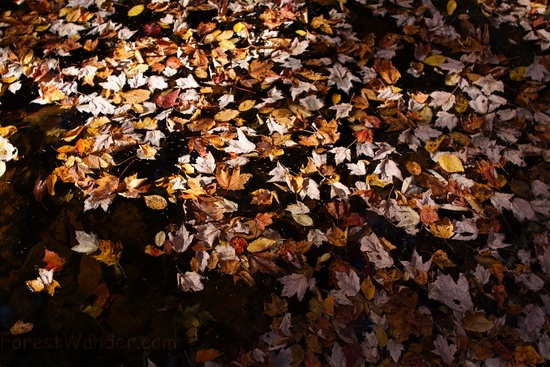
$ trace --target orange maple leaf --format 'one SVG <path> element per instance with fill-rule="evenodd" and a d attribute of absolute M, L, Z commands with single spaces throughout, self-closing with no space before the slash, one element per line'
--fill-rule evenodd
<path fill-rule="evenodd" d="M 64 257 L 60 257 L 56 252 L 45 249 L 45 254 L 43 260 L 46 264 L 45 268 L 43 269 L 50 270 L 54 269 L 54 272 L 61 271 L 63 266 L 66 264 L 66 260 Z"/>
<path fill-rule="evenodd" d="M 248 173 L 240 174 L 240 166 L 236 165 L 232 171 L 228 166 L 224 165 L 219 165 L 216 171 L 216 176 L 219 186 L 227 190 L 240 190 L 244 189 L 244 184 L 246 184 L 252 175 Z"/>

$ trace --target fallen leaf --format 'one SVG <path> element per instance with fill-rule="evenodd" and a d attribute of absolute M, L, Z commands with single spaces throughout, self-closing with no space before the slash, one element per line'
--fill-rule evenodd
<path fill-rule="evenodd" d="M 56 252 L 45 249 L 45 254 L 43 260 L 46 264 L 45 269 L 48 270 L 53 270 L 54 272 L 61 271 L 63 267 L 66 263 L 66 259 L 64 257 L 60 257 Z"/>
<path fill-rule="evenodd" d="M 145 5 L 141 4 L 137 5 L 136 5 L 129 9 L 127 14 L 128 14 L 129 17 L 133 17 L 138 15 L 142 13 L 144 11 L 145 7 Z"/>
<path fill-rule="evenodd" d="M 156 210 L 162 210 L 166 208 L 168 204 L 167 200 L 163 197 L 159 195 L 146 195 L 148 196 L 143 196 L 146 205 L 150 208 Z"/>
<path fill-rule="evenodd" d="M 451 173 L 460 172 L 464 172 L 464 168 L 460 159 L 460 158 L 455 155 L 449 154 L 441 154 L 438 158 L 438 163 L 441 167 L 443 169 L 447 172 Z"/>
<path fill-rule="evenodd" d="M 108 266 L 113 266 L 118 265 L 120 258 L 122 254 L 122 245 L 119 241 L 115 243 L 109 240 L 99 240 L 99 246 L 100 254 L 94 256 L 95 259 L 102 262 Z"/>
<path fill-rule="evenodd" d="M 272 247 L 276 242 L 275 240 L 270 239 L 263 237 L 261 237 L 248 244 L 247 251 L 253 253 L 257 252 L 264 251 Z"/>
<path fill-rule="evenodd" d="M 19 335 L 24 334 L 33 330 L 33 323 L 29 322 L 27 323 L 21 320 L 18 320 L 15 324 L 10 327 L 10 333 L 13 335 Z"/>
<path fill-rule="evenodd" d="M 244 186 L 252 176 L 252 174 L 246 173 L 240 174 L 240 166 L 236 165 L 233 169 L 226 165 L 222 164 L 217 167 L 216 173 L 216 178 L 221 188 L 234 191 L 237 190 L 242 190 L 245 188 Z"/>

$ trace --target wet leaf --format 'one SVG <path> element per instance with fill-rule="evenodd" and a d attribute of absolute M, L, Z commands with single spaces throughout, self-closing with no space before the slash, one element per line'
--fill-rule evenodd
<path fill-rule="evenodd" d="M 450 173 L 459 172 L 464 172 L 464 168 L 460 159 L 458 156 L 450 154 L 441 154 L 438 158 L 438 162 L 441 167 L 446 171 Z"/>
<path fill-rule="evenodd" d="M 22 320 L 18 320 L 15 324 L 10 327 L 10 333 L 13 335 L 19 335 L 27 333 L 33 330 L 34 325 L 30 322 L 25 322 Z"/>
<path fill-rule="evenodd" d="M 166 208 L 168 204 L 168 203 L 165 198 L 159 195 L 145 195 L 147 196 L 143 196 L 146 205 L 150 208 L 156 210 L 162 210 Z"/>
<path fill-rule="evenodd" d="M 133 17 L 138 15 L 142 13 L 144 11 L 145 7 L 145 5 L 141 4 L 133 6 L 130 10 L 129 8 L 127 15 L 128 14 L 129 17 Z"/>
<path fill-rule="evenodd" d="M 264 251 L 268 249 L 273 246 L 276 242 L 277 241 L 263 237 L 261 237 L 248 244 L 247 251 L 252 253 Z"/>
<path fill-rule="evenodd" d="M 240 174 L 240 166 L 236 166 L 232 169 L 225 165 L 219 165 L 216 171 L 216 177 L 217 181 L 221 188 L 234 191 L 238 190 L 242 190 L 245 188 L 244 186 L 252 176 L 251 174 L 247 173 Z"/>

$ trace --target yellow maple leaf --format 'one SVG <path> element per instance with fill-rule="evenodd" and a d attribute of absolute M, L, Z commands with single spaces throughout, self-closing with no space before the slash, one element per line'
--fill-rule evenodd
<path fill-rule="evenodd" d="M 114 243 L 109 240 L 99 240 L 99 250 L 102 252 L 98 255 L 95 255 L 94 258 L 99 261 L 104 263 L 109 266 L 113 266 L 118 264 L 122 253 L 122 244 L 119 242 Z"/>

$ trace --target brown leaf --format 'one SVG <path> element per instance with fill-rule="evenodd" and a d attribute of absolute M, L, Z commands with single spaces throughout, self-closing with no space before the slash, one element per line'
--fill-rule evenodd
<path fill-rule="evenodd" d="M 278 258 L 278 254 L 267 251 L 268 252 L 264 252 L 249 254 L 248 256 L 250 267 L 250 272 L 254 273 L 258 272 L 275 274 L 279 272 L 279 269 L 275 262 Z"/>
<path fill-rule="evenodd" d="M 401 75 L 398 69 L 392 64 L 391 60 L 383 59 L 376 59 L 373 67 L 381 76 L 387 84 L 394 84 L 400 79 Z"/>
<path fill-rule="evenodd" d="M 250 76 L 256 79 L 261 80 L 265 79 L 275 73 L 270 69 L 274 66 L 273 62 L 267 60 L 265 61 L 260 61 L 255 59 L 250 63 L 249 70 Z"/>
<path fill-rule="evenodd" d="M 246 173 L 242 174 L 240 172 L 240 166 L 236 165 L 232 171 L 229 166 L 225 165 L 219 165 L 216 171 L 216 176 L 218 183 L 223 189 L 230 190 L 243 190 L 245 185 L 253 174 Z"/>

